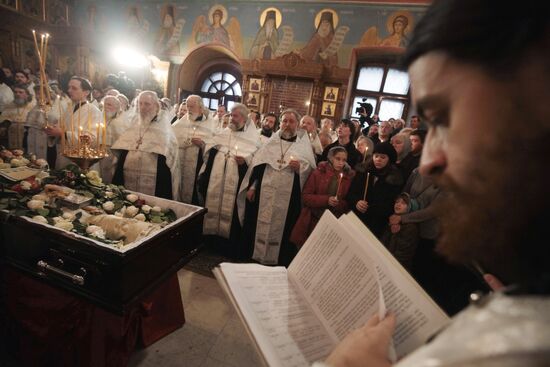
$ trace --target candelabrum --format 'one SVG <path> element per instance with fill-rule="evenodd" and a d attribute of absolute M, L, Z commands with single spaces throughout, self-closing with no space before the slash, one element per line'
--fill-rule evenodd
<path fill-rule="evenodd" d="M 104 144 L 99 144 L 99 140 L 94 144 L 91 135 L 81 134 L 75 139 L 77 144 L 63 144 L 63 154 L 69 159 L 79 166 L 81 170 L 85 172 L 88 171 L 91 166 L 102 159 L 108 157 L 108 151 Z"/>

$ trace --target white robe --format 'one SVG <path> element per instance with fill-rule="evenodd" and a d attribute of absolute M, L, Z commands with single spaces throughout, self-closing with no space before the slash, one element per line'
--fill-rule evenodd
<path fill-rule="evenodd" d="M 36 106 L 28 113 L 25 125 L 28 129 L 27 142 L 27 152 L 35 154 L 38 158 L 47 159 L 47 149 L 56 145 L 58 139 L 56 137 L 48 136 L 44 130 L 45 122 L 44 113 L 40 110 L 39 106 Z M 60 112 L 60 105 L 64 104 L 58 97 L 54 102 L 52 107 L 47 114 L 47 121 L 49 126 L 57 126 L 59 121 Z"/>
<path fill-rule="evenodd" d="M 242 225 L 244 218 L 244 214 L 246 195 L 246 190 L 249 185 L 250 174 L 256 165 L 267 164 L 263 175 L 260 196 L 254 199 L 259 201 L 253 259 L 264 264 L 277 264 L 291 195 L 294 181 L 294 172 L 288 165 L 292 159 L 300 161 L 300 189 L 304 185 L 311 172 L 316 166 L 315 160 L 308 137 L 304 133 L 298 135 L 295 142 L 288 142 L 280 139 L 280 130 L 273 134 L 270 140 L 258 150 L 241 186 L 238 201 L 239 218 Z"/>
<path fill-rule="evenodd" d="M 104 183 L 111 183 L 114 172 L 115 171 L 116 161 L 114 154 L 110 150 L 111 146 L 118 140 L 123 133 L 130 129 L 132 123 L 130 114 L 126 112 L 120 112 L 114 117 L 107 121 L 106 136 L 106 147 L 108 152 L 108 156 L 102 159 L 99 163 L 100 171 L 100 175 L 102 178 Z"/>
<path fill-rule="evenodd" d="M 180 195 L 179 200 L 185 203 L 191 204 L 196 181 L 196 177 L 197 167 L 199 155 L 204 156 L 203 149 L 191 143 L 191 138 L 200 138 L 205 142 L 205 146 L 211 145 L 213 136 L 216 132 L 216 124 L 212 119 L 203 115 L 203 120 L 199 121 L 191 121 L 188 113 L 171 126 L 178 141 L 180 161 L 181 183 Z"/>
<path fill-rule="evenodd" d="M 155 122 L 146 123 L 143 127 L 139 123 L 139 115 L 134 115 L 131 124 L 134 128 L 130 129 L 115 142 L 111 149 L 114 151 L 119 150 L 124 150 L 128 151 L 124 165 L 124 185 L 127 189 L 154 196 L 156 188 L 158 154 L 164 156 L 168 167 L 170 169 L 172 185 L 172 198 L 178 198 L 180 189 L 180 168 L 178 147 L 177 140 L 171 128 L 170 122 L 161 113 Z M 141 137 L 141 144 L 137 144 Z"/>
<path fill-rule="evenodd" d="M 208 184 L 207 194 L 205 200 L 205 206 L 208 210 L 205 216 L 204 221 L 203 234 L 210 235 L 217 235 L 229 239 L 236 198 L 239 190 L 239 178 L 238 165 L 234 157 L 237 155 L 243 157 L 248 165 L 250 165 L 254 154 L 260 146 L 258 133 L 252 129 L 240 132 L 236 132 L 226 128 L 214 137 L 213 142 L 207 148 L 206 156 L 207 157 L 214 147 L 218 152 L 215 156 Z M 202 168 L 201 173 L 203 172 L 206 166 L 207 158 L 206 158 Z"/>
<path fill-rule="evenodd" d="M 4 83 L 0 83 L 0 115 L 4 109 L 8 104 L 12 103 L 14 99 L 14 95 L 12 90 L 9 86 Z"/>
<path fill-rule="evenodd" d="M 26 103 L 26 105 L 19 107 L 12 103 L 6 106 L 0 117 L 0 121 L 9 120 L 11 123 L 8 129 L 8 149 L 23 149 L 23 140 L 25 124 L 28 114 L 35 104 L 32 102 Z"/>

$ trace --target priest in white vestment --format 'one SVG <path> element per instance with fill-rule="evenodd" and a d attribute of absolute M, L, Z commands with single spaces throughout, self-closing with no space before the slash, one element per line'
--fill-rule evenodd
<path fill-rule="evenodd" d="M 76 145 L 78 140 L 78 136 L 87 136 L 90 138 L 92 145 L 96 143 L 96 124 L 103 123 L 102 115 L 100 110 L 89 102 L 89 97 L 92 91 L 92 85 L 87 79 L 78 76 L 74 76 L 69 80 L 68 87 L 68 93 L 71 103 L 65 110 L 61 112 L 60 124 L 53 124 L 46 128 L 46 135 L 57 138 L 57 157 L 55 166 L 58 170 L 73 162 L 63 155 L 60 144 L 60 138 L 63 132 L 59 125 L 62 124 L 65 126 L 65 137 L 66 141 Z M 97 163 L 92 169 L 99 169 Z"/>
<path fill-rule="evenodd" d="M 308 115 L 304 115 L 300 121 L 300 128 L 304 130 L 307 134 L 311 143 L 312 149 L 316 159 L 320 157 L 323 151 L 323 150 L 318 134 L 317 125 L 314 118 Z"/>
<path fill-rule="evenodd" d="M 288 266 L 297 252 L 297 247 L 289 242 L 290 232 L 299 215 L 301 208 L 301 191 L 310 173 L 316 166 L 315 160 L 308 137 L 303 131 L 298 129 L 299 114 L 294 110 L 286 110 L 281 115 L 281 123 L 280 130 L 274 134 L 266 144 L 260 148 L 254 157 L 252 164 L 243 181 L 239 195 L 239 218 L 243 224 L 243 243 L 248 247 L 253 259 L 263 264 Z"/>
<path fill-rule="evenodd" d="M 200 197 L 204 201 L 204 205 L 208 210 L 205 216 L 203 230 L 206 243 L 213 243 L 228 256 L 239 259 L 244 257 L 245 251 L 240 240 L 241 228 L 236 207 L 236 200 L 240 185 L 252 160 L 254 154 L 260 146 L 259 135 L 255 129 L 244 129 L 247 121 L 248 109 L 243 104 L 237 103 L 232 106 L 230 125 L 216 135 L 206 147 L 205 161 L 198 181 Z"/>
<path fill-rule="evenodd" d="M 102 101 L 105 121 L 107 125 L 106 128 L 106 148 L 108 153 L 108 157 L 102 159 L 99 163 L 101 177 L 104 183 L 111 183 L 115 168 L 116 160 L 114 155 L 110 149 L 115 142 L 128 130 L 130 129 L 132 121 L 131 122 L 130 114 L 122 111 L 120 101 L 116 96 L 106 95 Z"/>
<path fill-rule="evenodd" d="M 8 147 L 10 149 L 24 149 L 23 145 L 25 129 L 25 124 L 28 114 L 35 104 L 29 89 L 29 85 L 18 84 L 13 87 L 14 101 L 5 106 L 4 110 L 0 116 L 0 121 L 7 123 Z"/>
<path fill-rule="evenodd" d="M 181 182 L 180 196 L 179 200 L 185 203 L 197 205 L 199 204 L 196 187 L 196 179 L 199 171 L 203 163 L 203 158 L 206 146 L 211 145 L 213 136 L 216 132 L 217 128 L 215 121 L 211 118 L 208 110 L 204 105 L 201 97 L 196 95 L 191 95 L 186 99 L 187 112 L 184 116 L 173 124 L 172 128 L 178 141 L 179 147 Z"/>
<path fill-rule="evenodd" d="M 118 160 L 112 182 L 118 185 L 124 185 L 127 189 L 146 194 L 169 199 L 179 198 L 180 180 L 180 173 L 178 145 L 177 140 L 171 128 L 169 117 L 160 113 L 160 105 L 156 93 L 152 91 L 142 91 L 138 97 L 138 113 L 134 115 L 131 125 L 132 127 L 115 142 L 111 149 L 117 156 Z"/>

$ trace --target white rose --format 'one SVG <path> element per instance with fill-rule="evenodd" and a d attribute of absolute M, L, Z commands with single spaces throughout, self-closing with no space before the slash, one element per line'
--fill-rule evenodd
<path fill-rule="evenodd" d="M 64 212 L 62 216 L 63 218 L 63 219 L 71 221 L 74 220 L 74 216 L 75 217 L 73 213 L 68 212 Z"/>
<path fill-rule="evenodd" d="M 21 189 L 26 191 L 31 189 L 32 186 L 30 182 L 26 181 L 21 181 Z"/>
<path fill-rule="evenodd" d="M 128 217 L 133 217 L 137 215 L 139 211 L 139 209 L 137 207 L 133 206 L 128 206 L 130 207 L 126 207 L 125 214 Z"/>
<path fill-rule="evenodd" d="M 36 162 L 37 158 L 35 154 L 31 154 L 30 156 L 30 160 L 34 162 Z"/>
<path fill-rule="evenodd" d="M 162 207 L 156 206 L 155 206 L 150 209 L 154 212 L 160 213 L 162 209 L 160 208 Z"/>
<path fill-rule="evenodd" d="M 11 166 L 16 167 L 24 166 L 25 164 L 19 159 L 18 159 L 15 158 L 10 161 L 11 165 Z"/>
<path fill-rule="evenodd" d="M 105 238 L 105 231 L 100 227 L 95 225 L 91 225 L 86 228 L 86 233 L 99 238 Z"/>
<path fill-rule="evenodd" d="M 120 211 L 116 211 L 114 215 L 118 217 L 123 217 L 123 213 L 120 212 Z"/>
<path fill-rule="evenodd" d="M 141 208 L 141 210 L 144 212 L 142 213 L 148 214 L 151 210 L 152 208 L 148 205 L 143 205 Z"/>
<path fill-rule="evenodd" d="M 110 212 L 114 210 L 114 203 L 112 201 L 108 201 L 102 204 L 102 208 L 106 211 Z"/>
<path fill-rule="evenodd" d="M 55 227 L 57 227 L 63 229 L 67 231 L 71 231 L 74 227 L 72 223 L 67 221 L 60 221 L 56 223 L 55 222 Z"/>
<path fill-rule="evenodd" d="M 145 221 L 146 219 L 145 215 L 142 213 L 138 214 L 133 218 L 140 221 Z"/>
<path fill-rule="evenodd" d="M 138 201 L 138 196 L 134 194 L 128 194 L 126 197 L 126 199 L 132 203 L 136 201 L 137 199 Z"/>
<path fill-rule="evenodd" d="M 63 217 L 59 216 L 55 217 L 54 216 L 53 220 L 56 225 L 57 223 L 65 221 Z"/>
<path fill-rule="evenodd" d="M 41 200 L 31 200 L 27 202 L 27 207 L 32 210 L 34 210 L 43 209 L 45 202 Z"/>
<path fill-rule="evenodd" d="M 14 151 L 13 149 L 13 154 L 16 156 L 22 156 L 24 153 L 24 151 L 20 149 L 15 149 Z"/>
<path fill-rule="evenodd" d="M 111 198 L 115 197 L 115 194 L 114 193 L 110 191 L 106 191 L 105 193 L 105 197 L 107 198 Z"/>
<path fill-rule="evenodd" d="M 44 216 L 38 215 L 32 218 L 33 221 L 44 224 L 48 224 L 48 223 L 47 219 Z"/>
<path fill-rule="evenodd" d="M 30 163 L 31 162 L 27 159 L 22 157 L 21 159 L 20 159 L 23 164 L 26 165 Z"/>
<path fill-rule="evenodd" d="M 37 159 L 35 163 L 40 167 L 42 168 L 48 166 L 48 162 L 44 159 L 40 158 L 42 159 Z"/>
<path fill-rule="evenodd" d="M 33 200 L 38 200 L 43 201 L 45 202 L 49 200 L 49 198 L 46 194 L 42 193 L 38 194 L 37 194 L 32 197 Z"/>

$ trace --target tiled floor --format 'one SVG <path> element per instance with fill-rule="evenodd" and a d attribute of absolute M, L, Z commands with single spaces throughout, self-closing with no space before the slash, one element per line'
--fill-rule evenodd
<path fill-rule="evenodd" d="M 218 367 L 222 366 L 233 367 L 260 366 L 261 363 L 240 320 L 219 286 L 215 279 L 207 277 L 183 269 L 178 272 L 178 276 L 184 305 L 186 322 L 183 327 L 145 349 L 136 352 L 132 357 L 129 364 L 130 367 L 145 367 L 160 366 L 165 367 L 180 366 L 191 367 L 195 366 L 206 367 Z"/>

